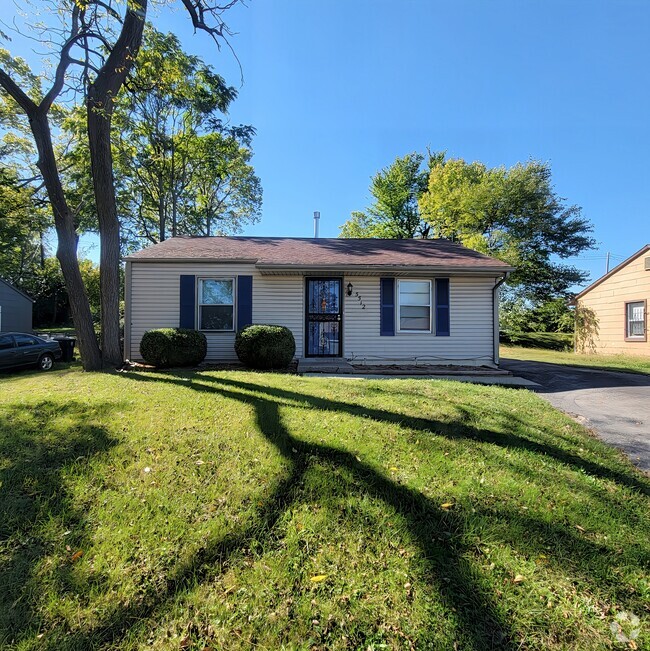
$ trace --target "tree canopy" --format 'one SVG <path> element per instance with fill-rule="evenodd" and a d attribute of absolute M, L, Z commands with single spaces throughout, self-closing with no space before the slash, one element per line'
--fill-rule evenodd
<path fill-rule="evenodd" d="M 240 233 L 244 224 L 259 221 L 262 198 L 261 184 L 251 164 L 253 127 L 245 125 L 230 126 L 221 119 L 237 96 L 237 91 L 200 59 L 184 52 L 176 35 L 159 33 L 151 26 L 147 26 L 133 72 L 115 106 L 113 117 L 115 131 L 112 144 L 116 181 L 117 208 L 125 248 L 137 248 L 144 243 L 155 243 L 177 235 L 213 235 Z M 75 134 L 76 145 L 65 152 L 67 186 L 79 201 L 89 196 L 89 159 L 85 139 L 85 121 L 83 112 L 75 111 L 64 122 L 65 128 Z M 92 201 L 84 211 L 92 217 L 96 211 Z"/>
<path fill-rule="evenodd" d="M 376 173 L 371 179 L 370 192 L 374 202 L 364 211 L 355 211 L 347 222 L 341 226 L 341 237 L 409 238 L 418 237 L 428 237 L 430 227 L 421 219 L 418 201 L 427 186 L 428 171 L 422 169 L 424 156 L 418 153 L 411 153 L 402 157 L 398 157 L 392 164 Z M 434 157 L 430 157 L 429 164 L 433 164 Z"/>
<path fill-rule="evenodd" d="M 16 12 L 22 18 L 13 22 L 13 29 L 25 37 L 48 45 L 52 52 L 51 66 L 45 65 L 43 74 L 35 73 L 26 62 L 9 54 L 7 50 L 0 50 L 0 86 L 3 102 L 9 108 L 0 110 L 0 116 L 8 128 L 18 128 L 27 124 L 38 159 L 37 166 L 51 209 L 58 242 L 57 251 L 69 297 L 84 369 L 97 371 L 104 363 L 119 364 L 122 358 L 119 323 L 120 228 L 113 156 L 113 117 L 117 101 L 140 50 L 148 8 L 157 0 L 129 0 L 123 4 L 100 0 L 49 0 L 32 12 Z M 85 120 L 94 203 L 100 242 L 101 318 L 101 349 L 96 340 L 89 301 L 77 257 L 78 227 L 78 211 L 64 182 L 61 150 L 56 147 L 53 126 L 57 126 L 57 101 L 68 108 L 85 107 Z M 194 28 L 208 34 L 217 44 L 231 35 L 222 16 L 239 0 L 229 0 L 223 4 L 199 0 L 175 0 L 175 4 L 182 5 Z M 0 41 L 10 40 L 5 33 L 0 32 Z"/>
<path fill-rule="evenodd" d="M 516 268 L 509 281 L 511 286 L 517 286 L 530 300 L 542 300 L 569 294 L 571 286 L 586 281 L 588 274 L 560 261 L 593 247 L 594 241 L 590 234 L 593 228 L 578 205 L 570 205 L 554 191 L 550 164 L 537 161 L 519 163 L 508 169 L 504 167 L 490 168 L 479 162 L 468 163 L 460 159 L 442 160 L 431 167 L 427 189 L 419 199 L 423 219 L 430 225 L 432 236 L 448 238 L 508 262 Z"/>
<path fill-rule="evenodd" d="M 418 237 L 447 238 L 508 262 L 517 269 L 508 280 L 527 299 L 535 302 L 568 295 L 572 286 L 584 282 L 588 274 L 561 261 L 594 246 L 592 227 L 579 206 L 568 204 L 553 188 L 550 164 L 532 160 L 509 168 L 501 167 L 490 168 L 481 162 L 469 163 L 461 159 L 447 159 L 444 153 L 430 153 L 424 170 L 425 156 L 412 154 L 396 159 L 394 163 L 373 177 L 371 187 L 374 203 L 364 213 L 353 213 L 352 217 L 341 229 L 342 237 Z"/>

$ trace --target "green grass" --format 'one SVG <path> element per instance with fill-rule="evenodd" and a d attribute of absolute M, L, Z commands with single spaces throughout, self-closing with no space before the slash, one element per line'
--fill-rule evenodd
<path fill-rule="evenodd" d="M 626 355 L 611 355 L 577 354 L 573 352 L 567 352 L 502 345 L 500 347 L 500 357 L 507 358 L 536 361 L 564 365 L 582 366 L 594 369 L 639 373 L 646 374 L 650 373 L 650 358 L 646 357 Z"/>
<path fill-rule="evenodd" d="M 502 332 L 500 335 L 500 340 L 502 344 L 521 347 L 528 347 L 553 350 L 564 351 L 573 350 L 573 346 L 574 338 L 573 334 L 565 333 L 543 332 L 510 332 L 506 333 Z"/>
<path fill-rule="evenodd" d="M 638 648 L 649 646 L 650 481 L 612 450 L 530 392 L 441 381 L 313 379 L 281 374 L 206 371 L 200 372 L 85 374 L 74 368 L 47 374 L 26 373 L 0 377 L 0 645 L 18 650 L 263 649 L 621 649 L 609 627 L 622 612 L 641 618 Z"/>
<path fill-rule="evenodd" d="M 60 334 L 72 336 L 76 336 L 76 332 L 74 327 L 54 327 L 52 328 L 40 328 L 33 330 L 37 334 Z"/>

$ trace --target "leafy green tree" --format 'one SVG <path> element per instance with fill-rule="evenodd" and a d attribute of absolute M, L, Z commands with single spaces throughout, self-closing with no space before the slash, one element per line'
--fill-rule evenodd
<path fill-rule="evenodd" d="M 536 303 L 560 296 L 569 296 L 571 286 L 585 281 L 588 274 L 560 261 L 593 247 L 594 241 L 590 235 L 593 229 L 579 206 L 566 204 L 564 199 L 558 196 L 552 185 L 550 165 L 535 161 L 517 164 L 511 168 L 490 168 L 479 162 L 468 163 L 460 159 L 439 160 L 431 166 L 427 190 L 421 195 L 419 203 L 423 219 L 431 226 L 431 236 L 448 238 L 511 263 L 516 269 L 509 280 L 509 285 L 518 287 L 523 296 Z"/>
<path fill-rule="evenodd" d="M 199 58 L 185 53 L 174 34 L 162 34 L 149 27 L 145 33 L 145 41 L 127 89 L 116 107 L 115 117 L 119 135 L 113 143 L 120 176 L 119 195 L 122 200 L 122 217 L 134 236 L 154 243 L 179 234 L 224 234 L 240 232 L 246 222 L 252 223 L 259 220 L 262 196 L 261 184 L 252 167 L 250 144 L 254 130 L 248 126 L 231 127 L 224 125 L 221 118 L 237 95 L 236 91 Z"/>
<path fill-rule="evenodd" d="M 533 304 L 511 288 L 503 296 L 500 302 L 500 330 L 512 333 L 523 332 L 551 332 L 570 333 L 574 332 L 575 322 L 575 312 L 569 305 L 568 301 L 561 297 Z"/>
<path fill-rule="evenodd" d="M 37 273 L 44 263 L 47 254 L 46 237 L 51 225 L 51 216 L 38 189 L 27 180 L 18 177 L 21 170 L 15 165 L 5 165 L 1 151 L 0 156 L 0 277 L 20 287 Z"/>
<path fill-rule="evenodd" d="M 30 272 L 16 285 L 34 299 L 34 327 L 45 328 L 68 324 L 71 312 L 69 298 L 59 262 L 55 257 L 45 257 L 41 264 L 33 266 Z M 84 281 L 94 322 L 100 322 L 100 276 L 99 267 L 89 259 L 80 259 L 79 264 L 82 277 Z"/>
<path fill-rule="evenodd" d="M 422 169 L 424 156 L 415 152 L 398 158 L 391 164 L 376 174 L 371 178 L 370 192 L 374 200 L 365 212 L 353 212 L 351 218 L 341 226 L 340 237 L 358 237 L 399 238 L 429 237 L 430 226 L 422 220 L 418 203 L 420 197 L 427 187 L 428 169 Z M 429 154 L 429 167 L 439 159 L 440 154 Z"/>
<path fill-rule="evenodd" d="M 227 235 L 241 232 L 244 224 L 259 222 L 262 198 L 261 182 L 255 173 L 251 163 L 252 150 L 237 134 L 215 132 L 195 137 L 192 142 L 192 167 L 183 201 L 183 218 L 178 227 L 181 233 L 193 235 Z"/>
<path fill-rule="evenodd" d="M 45 33 L 55 55 L 46 93 L 41 90 L 41 77 L 33 73 L 24 61 L 0 49 L 0 87 L 3 93 L 3 103 L 9 101 L 9 115 L 21 115 L 23 124 L 27 120 L 38 156 L 38 167 L 51 207 L 58 240 L 57 256 L 61 265 L 69 295 L 83 363 L 86 370 L 100 369 L 103 361 L 112 364 L 121 361 L 119 318 L 119 277 L 120 233 L 113 171 L 112 120 L 116 101 L 139 51 L 149 4 L 149 0 L 130 0 L 122 5 L 102 0 L 53 0 L 45 5 L 48 19 L 39 14 L 35 20 L 26 12 L 22 31 L 42 37 Z M 62 181 L 60 159 L 55 148 L 52 131 L 55 103 L 67 95 L 67 103 L 74 103 L 74 97 L 81 95 L 84 101 L 94 199 L 100 240 L 102 321 L 100 350 L 94 333 L 91 313 L 76 255 L 78 235 L 75 217 Z M 180 0 L 195 29 L 205 32 L 218 42 L 230 35 L 222 16 L 237 0 L 222 5 L 204 0 Z M 0 39 L 8 40 L 5 34 L 0 33 Z"/>
<path fill-rule="evenodd" d="M 245 223 L 253 223 L 259 220 L 262 197 L 261 184 L 251 164 L 252 154 L 250 145 L 254 130 L 248 126 L 226 126 L 221 119 L 236 96 L 236 91 L 199 58 L 185 53 L 174 34 L 162 34 L 147 25 L 143 44 L 124 92 L 116 103 L 113 118 L 116 127 L 113 148 L 116 176 L 117 205 L 125 249 L 139 247 L 143 242 L 154 243 L 179 234 L 200 235 L 238 233 Z M 77 146 L 67 149 L 64 155 L 66 181 L 74 205 L 83 206 L 80 223 L 86 224 L 95 213 L 94 202 L 85 200 L 89 197 L 89 156 L 85 145 L 85 120 L 82 111 L 69 113 L 63 126 L 76 136 Z"/>

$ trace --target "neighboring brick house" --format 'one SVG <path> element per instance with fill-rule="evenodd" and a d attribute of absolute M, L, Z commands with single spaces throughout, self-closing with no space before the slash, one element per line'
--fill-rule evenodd
<path fill-rule="evenodd" d="M 648 337 L 648 305 L 650 301 L 650 244 L 648 244 L 581 292 L 576 297 L 576 351 L 582 353 L 650 355 L 650 341 Z"/>
<path fill-rule="evenodd" d="M 428 363 L 491 365 L 498 363 L 498 286 L 513 268 L 502 262 L 446 240 L 408 240 L 247 237 L 175 237 L 128 256 L 126 266 L 125 356 L 130 359 L 140 359 L 139 344 L 146 329 L 181 326 L 201 330 L 207 335 L 209 360 L 236 360 L 234 345 L 236 331 L 248 324 L 273 323 L 291 328 L 297 344 L 296 357 L 337 357 L 363 364 Z"/>

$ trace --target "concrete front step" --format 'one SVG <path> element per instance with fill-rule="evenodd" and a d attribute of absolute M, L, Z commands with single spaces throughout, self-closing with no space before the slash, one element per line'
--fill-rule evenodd
<path fill-rule="evenodd" d="M 298 361 L 298 366 L 297 371 L 299 374 L 306 373 L 327 373 L 350 374 L 355 372 L 354 368 L 350 363 L 343 359 L 335 358 L 303 358 Z"/>
<path fill-rule="evenodd" d="M 370 365 L 352 364 L 341 358 L 303 358 L 298 361 L 297 373 L 302 374 L 316 374 L 321 373 L 330 374 L 388 376 L 402 377 L 407 376 L 440 376 L 505 377 L 513 375 L 509 370 L 487 367 L 479 367 L 444 365 Z"/>

